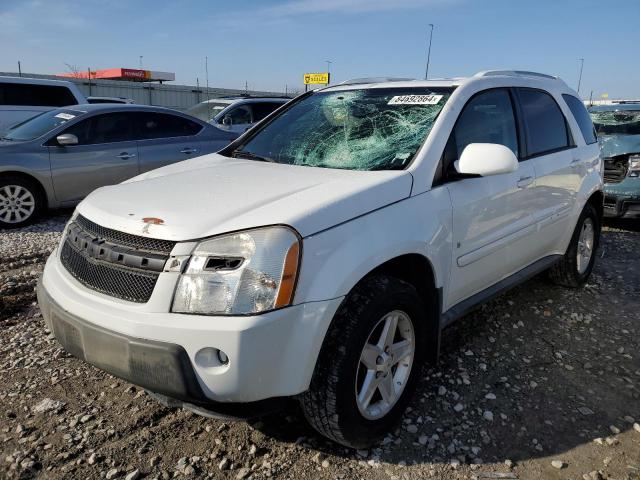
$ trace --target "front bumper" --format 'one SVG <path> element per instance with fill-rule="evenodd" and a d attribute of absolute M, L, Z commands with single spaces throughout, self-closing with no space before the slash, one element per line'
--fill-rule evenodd
<path fill-rule="evenodd" d="M 151 301 L 142 305 L 112 298 L 88 289 L 75 280 L 62 266 L 56 252 L 48 259 L 38 291 L 38 299 L 45 321 L 58 340 L 68 352 L 118 377 L 163 395 L 196 405 L 213 406 L 217 403 L 244 403 L 295 395 L 307 390 L 324 336 L 341 299 L 302 304 L 255 316 L 224 317 L 176 314 L 159 311 L 158 305 L 170 305 L 170 298 L 164 302 L 154 296 L 171 294 L 171 289 L 163 289 L 163 284 L 171 284 L 171 280 L 159 281 Z M 197 353 L 206 348 L 215 348 L 223 351 L 230 361 L 224 366 L 207 364 Z"/>
<path fill-rule="evenodd" d="M 636 177 L 627 177 L 622 182 L 615 184 L 605 184 L 604 193 L 605 193 L 604 208 L 604 215 L 608 217 L 640 218 L 640 178 Z"/>

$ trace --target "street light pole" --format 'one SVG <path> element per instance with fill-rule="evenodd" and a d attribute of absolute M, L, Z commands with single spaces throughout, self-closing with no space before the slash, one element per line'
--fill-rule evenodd
<path fill-rule="evenodd" d="M 577 93 L 581 92 L 580 91 L 582 74 L 583 72 L 584 58 L 581 58 L 579 59 L 581 63 L 580 67 L 579 80 L 578 84 Z"/>
<path fill-rule="evenodd" d="M 430 59 L 430 55 L 432 43 L 432 39 L 434 26 L 433 24 L 429 24 L 430 28 L 431 26 L 429 41 L 428 53 L 427 60 L 425 76 L 425 80 L 428 79 L 428 75 Z"/>
<path fill-rule="evenodd" d="M 328 85 L 330 82 L 330 67 L 333 62 L 329 60 L 326 60 L 327 65 L 328 81 L 329 79 Z"/>
<path fill-rule="evenodd" d="M 139 65 L 140 69 L 143 69 L 143 57 L 141 54 L 139 57 Z"/>

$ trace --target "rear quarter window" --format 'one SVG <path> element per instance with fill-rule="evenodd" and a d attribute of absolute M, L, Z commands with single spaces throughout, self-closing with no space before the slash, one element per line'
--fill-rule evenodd
<path fill-rule="evenodd" d="M 52 85 L 42 85 L 15 83 L 0 83 L 0 104 L 4 105 L 21 106 L 37 106 L 60 107 L 71 105 L 75 105 L 78 103 L 75 97 L 67 87 Z"/>
<path fill-rule="evenodd" d="M 590 116 L 582 101 L 572 95 L 562 94 L 563 98 L 571 111 L 580 129 L 584 139 L 587 144 L 592 144 L 597 142 L 594 126 Z"/>

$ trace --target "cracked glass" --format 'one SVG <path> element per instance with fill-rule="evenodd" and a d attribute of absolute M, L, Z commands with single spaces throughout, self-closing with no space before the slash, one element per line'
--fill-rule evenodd
<path fill-rule="evenodd" d="M 384 170 L 403 169 L 408 165 L 429 134 L 437 117 L 451 94 L 451 89 L 412 88 L 358 89 L 352 90 L 317 92 L 299 101 L 286 110 L 233 152 L 233 156 L 297 165 L 354 170 Z"/>

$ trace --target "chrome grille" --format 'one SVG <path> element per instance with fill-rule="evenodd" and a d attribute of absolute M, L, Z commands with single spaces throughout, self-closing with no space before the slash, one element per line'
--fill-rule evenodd
<path fill-rule="evenodd" d="M 104 294 L 129 301 L 141 303 L 147 302 L 151 296 L 160 272 L 175 242 L 140 237 L 100 226 L 79 215 L 76 220 L 69 225 L 60 253 L 61 263 L 72 276 L 86 287 Z"/>

